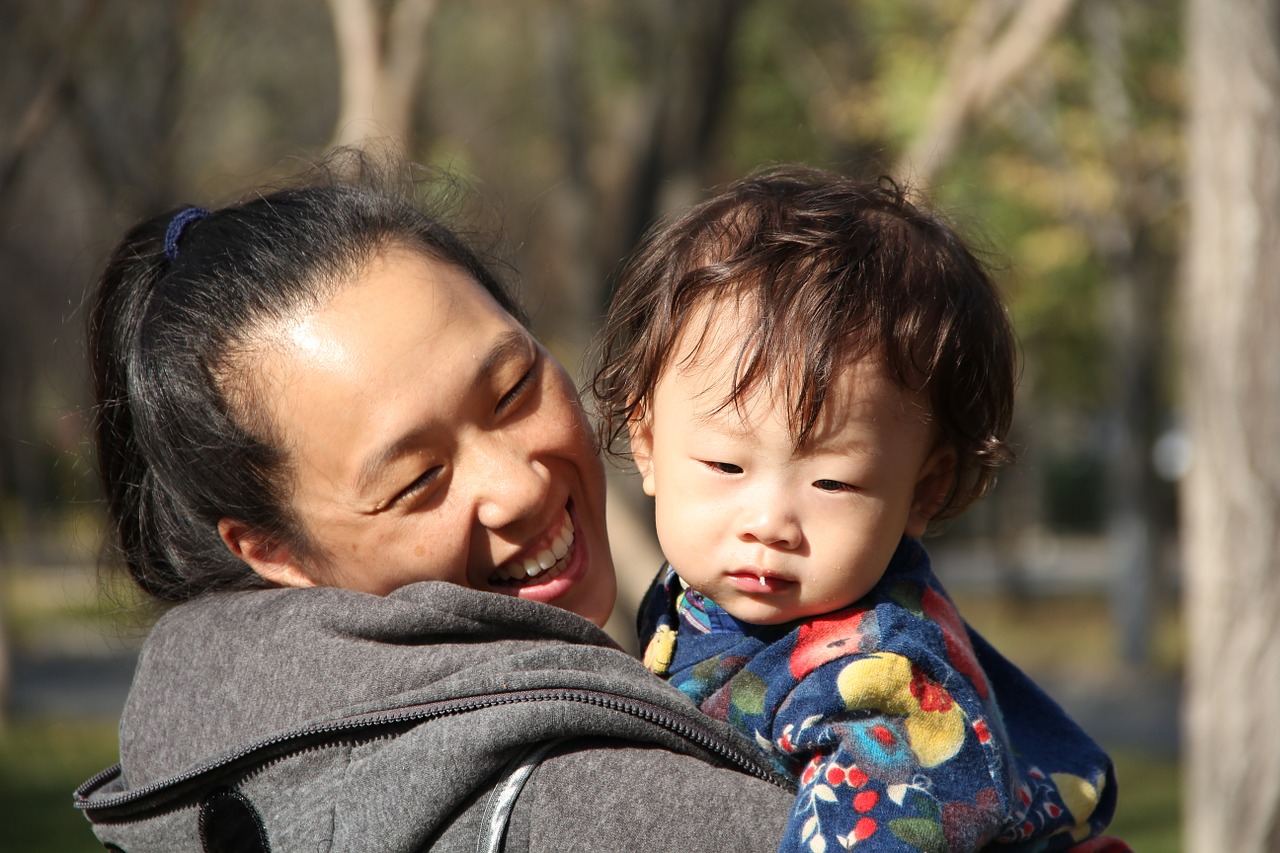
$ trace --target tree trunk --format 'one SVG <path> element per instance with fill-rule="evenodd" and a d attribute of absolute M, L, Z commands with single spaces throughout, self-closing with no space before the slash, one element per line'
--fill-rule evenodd
<path fill-rule="evenodd" d="M 398 0 L 388 7 L 372 0 L 330 0 L 329 5 L 333 21 L 340 66 L 340 107 L 332 146 L 367 146 L 373 140 L 388 140 L 410 152 L 413 144 L 412 123 L 415 98 L 419 90 L 420 73 L 425 52 L 424 41 L 436 9 L 436 0 Z"/>
<path fill-rule="evenodd" d="M 631 154 L 633 179 L 625 201 L 628 209 L 619 252 L 610 252 L 614 258 L 630 250 L 655 220 L 670 210 L 680 209 L 700 201 L 704 192 L 709 155 L 732 89 L 732 43 L 749 0 L 719 0 L 697 3 L 668 0 L 654 6 L 653 28 L 646 56 L 648 83 L 639 143 Z"/>
<path fill-rule="evenodd" d="M 1184 485 L 1185 604 L 1188 636 L 1185 791 L 1186 849 L 1261 853 L 1280 849 L 1280 734 L 1273 717 L 1280 705 L 1280 643 L 1276 642 L 1276 620 L 1280 610 L 1280 281 L 1280 4 L 1275 0 L 1189 0 L 1187 29 L 1189 102 L 1189 237 L 1184 299 L 1187 416 L 1196 458 Z"/>

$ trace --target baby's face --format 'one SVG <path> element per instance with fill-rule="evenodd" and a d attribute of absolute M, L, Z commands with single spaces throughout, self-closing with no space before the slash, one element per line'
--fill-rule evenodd
<path fill-rule="evenodd" d="M 830 388 L 820 421 L 804 447 L 796 448 L 783 411 L 769 396 L 773 390 L 767 381 L 740 407 L 717 408 L 727 397 L 736 366 L 737 323 L 719 323 L 694 362 L 687 361 L 689 341 L 683 340 L 660 380 L 646 418 L 632 429 L 632 446 L 646 492 L 655 497 L 657 532 L 665 555 L 684 580 L 738 618 L 756 624 L 778 624 L 843 608 L 865 595 L 881 577 L 903 534 L 920 536 L 949 487 L 954 464 L 954 451 L 939 445 L 927 421 L 927 400 L 888 379 L 877 358 L 867 358 L 844 369 Z"/>

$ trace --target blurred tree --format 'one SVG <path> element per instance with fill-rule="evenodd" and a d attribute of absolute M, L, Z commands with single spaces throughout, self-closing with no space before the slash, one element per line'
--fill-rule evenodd
<path fill-rule="evenodd" d="M 1280 4 L 1274 0 L 1189 0 L 1187 24 L 1189 96 L 1189 237 L 1183 309 L 1187 409 L 1194 459 L 1183 490 L 1188 668 L 1185 792 L 1186 849 L 1266 853 L 1280 849 L 1280 732 L 1273 717 L 1280 704 L 1280 644 L 1276 640 L 1276 620 L 1280 610 L 1280 393 L 1280 159 Z"/>
<path fill-rule="evenodd" d="M 1077 0 L 1029 0 L 1012 6 L 1002 0 L 977 0 L 951 36 L 946 68 L 933 96 L 926 121 L 909 146 L 898 172 L 927 187 L 954 155 L 966 125 L 981 118 L 1016 80 L 1041 58 L 1046 43 L 1057 36 Z"/>
<path fill-rule="evenodd" d="M 38 144 L 43 141 L 59 110 L 58 101 L 66 97 L 74 66 L 90 28 L 102 7 L 102 0 L 93 0 L 83 6 L 73 20 L 67 23 L 62 33 L 62 42 L 50 50 L 50 57 L 42 79 L 28 103 L 13 126 L 12 134 L 0 156 L 0 197 L 6 195 L 21 172 L 23 161 Z"/>
<path fill-rule="evenodd" d="M 580 266 L 567 277 L 578 297 L 570 314 L 578 348 L 582 348 L 608 302 L 607 272 L 662 212 L 694 202 L 712 180 L 713 148 L 732 90 L 732 47 L 747 0 L 711 0 L 693 5 L 677 0 L 654 0 L 634 7 L 630 24 L 620 22 L 637 74 L 637 97 L 629 102 L 612 98 L 607 91 L 594 93 L 596 101 L 607 109 L 595 112 L 603 126 L 589 133 L 581 118 L 589 114 L 580 67 L 574 53 L 582 51 L 582 32 L 557 3 L 547 10 L 545 56 L 553 135 L 560 138 L 568 215 L 558 245 L 576 247 Z M 620 182 L 611 189 L 592 182 L 588 163 L 593 159 L 612 160 Z M 626 134 L 603 132 L 608 126 L 627 128 Z"/>
<path fill-rule="evenodd" d="M 414 150 L 413 114 L 421 89 L 421 70 L 425 56 L 425 42 L 437 5 L 436 0 L 401 0 L 388 4 L 370 0 L 328 0 L 333 22 L 340 69 L 340 106 L 332 145 L 337 146 L 364 146 L 372 139 L 391 139 L 405 151 Z"/>
<path fill-rule="evenodd" d="M 1171 276 L 1167 261 L 1171 253 L 1160 254 L 1149 247 L 1162 212 L 1173 204 L 1168 188 L 1152 178 L 1160 166 L 1145 155 L 1125 77 L 1130 62 L 1125 27 L 1135 25 L 1134 15 L 1123 16 L 1113 3 L 1091 2 L 1084 6 L 1084 22 L 1092 69 L 1089 91 L 1097 128 L 1099 149 L 1113 177 L 1113 204 L 1083 217 L 1083 229 L 1107 279 L 1107 294 L 1102 303 L 1102 330 L 1106 337 L 1111 368 L 1107 388 L 1107 425 L 1103 455 L 1107 463 L 1107 528 L 1117 569 L 1112 587 L 1114 608 L 1123 658 L 1131 664 L 1146 664 L 1150 651 L 1152 605 L 1162 531 L 1157 507 L 1159 486 L 1151 459 L 1164 409 L 1158 378 L 1158 362 L 1168 351 L 1166 330 Z"/>
<path fill-rule="evenodd" d="M 1117 5 L 1086 0 L 1069 19 L 1062 4 L 1023 5 L 1005 33 L 1017 29 L 1037 34 L 971 65 L 1010 68 L 993 58 L 1003 53 L 1029 58 L 1022 48 L 1028 40 L 1042 44 L 1034 62 L 1027 62 L 1010 94 L 991 105 L 987 127 L 975 127 L 969 149 L 985 143 L 982 174 L 994 178 L 1001 207 L 1015 203 L 1034 216 L 1013 224 L 998 209 L 991 218 L 1009 233 L 1017 268 L 1034 278 L 1014 282 L 1013 311 L 1027 348 L 1028 367 L 1021 399 L 1025 408 L 1021 436 L 1035 435 L 1029 459 L 1050 457 L 1046 473 L 1062 469 L 1064 460 L 1079 474 L 1098 464 L 1105 477 L 1089 491 L 1083 478 L 1070 496 L 1050 492 L 1051 501 L 1088 508 L 1110 540 L 1114 610 L 1123 656 L 1133 664 L 1147 661 L 1154 599 L 1171 518 L 1164 510 L 1167 487 L 1154 476 L 1151 452 L 1169 409 L 1169 384 L 1161 372 L 1170 346 L 1167 333 L 1174 250 L 1170 215 L 1178 189 L 1179 100 L 1164 81 L 1176 73 L 1177 43 L 1170 20 L 1158 4 Z M 1075 451 L 1048 427 L 1065 403 L 1097 424 L 1092 430 L 1076 428 Z M 943 115 L 942 132 L 926 130 L 921 139 L 950 138 L 946 129 L 961 123 L 950 97 L 933 113 Z M 1020 512 L 1008 493 L 996 492 L 997 516 Z M 977 83 L 956 83 L 941 90 L 984 91 Z M 953 56 L 975 52 L 958 36 Z M 1052 20 L 1065 28 L 1050 41 Z M 960 73 L 960 80 L 974 79 L 976 72 Z M 957 157 L 973 160 L 962 147 Z"/>
<path fill-rule="evenodd" d="M 1177 26 L 1162 0 L 1116 4 L 1103 0 L 807 0 L 803 5 L 753 0 L 641 0 L 622 4 L 601 0 L 280 0 L 195 0 L 138 6 L 89 0 L 19 0 L 0 5 L 0 174 L 0 255 L 6 279 L 0 297 L 0 358 L 7 404 L 0 444 L 0 493 L 48 506 L 40 488 L 16 485 L 19 466 L 38 484 L 58 413 L 79 402 L 77 332 L 63 325 L 99 256 L 129 221 L 183 201 L 209 201 L 268 181 L 337 143 L 393 136 L 413 160 L 435 163 L 476 179 L 503 215 L 537 331 L 572 368 L 598 322 L 613 268 L 652 220 L 767 161 L 798 160 L 850 171 L 913 172 L 965 225 L 976 222 L 1011 259 L 1007 287 L 1027 356 L 1018 435 L 1032 448 L 977 517 L 984 533 L 1030 530 L 1046 520 L 1038 493 L 1042 470 L 1100 470 L 1103 443 L 1144 476 L 1145 432 L 1167 405 L 1162 379 L 1163 306 L 1176 226 L 1170 213 L 1178 151 Z M 1094 479 L 1073 479 L 1071 502 L 1103 504 Z M 1105 438 L 1124 432 L 1137 436 L 1130 445 Z M 633 530 L 651 527 L 640 512 Z"/>

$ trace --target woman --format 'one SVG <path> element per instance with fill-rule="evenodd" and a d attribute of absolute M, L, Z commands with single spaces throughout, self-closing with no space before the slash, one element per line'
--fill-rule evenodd
<path fill-rule="evenodd" d="M 143 591 L 172 606 L 147 639 L 121 723 L 121 764 L 85 784 L 76 794 L 102 842 L 117 850 L 478 850 L 610 850 L 774 850 L 792 798 L 750 749 L 624 655 L 600 629 L 614 600 L 614 577 L 605 531 L 602 471 L 570 380 L 520 323 L 518 310 L 479 258 L 437 221 L 368 175 L 282 191 L 211 213 L 191 208 L 143 223 L 128 234 L 110 261 L 93 298 L 89 335 L 97 401 L 95 429 L 102 478 L 124 561 Z M 708 832 L 683 831 L 689 809 Z"/>

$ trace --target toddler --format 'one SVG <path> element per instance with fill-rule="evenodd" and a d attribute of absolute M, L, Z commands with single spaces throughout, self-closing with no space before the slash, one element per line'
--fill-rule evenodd
<path fill-rule="evenodd" d="M 1116 790 L 1110 761 L 1098 746 L 1039 688 L 967 626 L 938 581 L 919 539 L 934 522 L 954 517 L 982 495 L 1011 455 L 1005 444 L 1015 394 L 1016 348 L 1007 313 L 984 267 L 953 230 L 888 181 L 865 182 L 802 167 L 786 167 L 751 176 L 651 233 L 623 272 L 605 323 L 602 365 L 594 384 L 609 445 L 626 433 L 646 493 L 654 497 L 658 537 L 668 561 L 646 598 L 639 623 L 648 667 L 669 680 L 710 715 L 731 722 L 799 785 L 782 850 L 975 850 L 994 843 L 1010 850 L 1128 849 L 1096 837 L 1112 817 Z"/>

